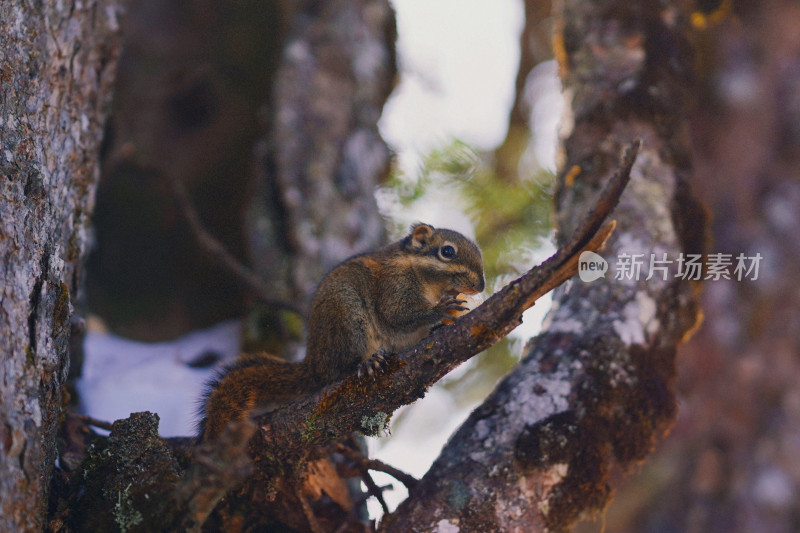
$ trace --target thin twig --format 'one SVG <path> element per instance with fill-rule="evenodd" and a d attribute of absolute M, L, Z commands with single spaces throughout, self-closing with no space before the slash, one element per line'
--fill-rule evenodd
<path fill-rule="evenodd" d="M 385 514 L 390 512 L 388 505 L 383 496 L 383 489 L 376 484 L 368 470 L 362 470 L 362 479 L 367 488 L 368 493 L 376 498 L 380 504 Z"/>
<path fill-rule="evenodd" d="M 390 475 L 402 483 L 409 489 L 413 488 L 418 482 L 417 478 L 379 460 L 367 457 L 357 450 L 338 442 L 334 443 L 334 451 L 340 453 L 360 466 L 363 470 L 372 470 L 382 472 Z"/>
<path fill-rule="evenodd" d="M 418 479 L 411 475 L 393 466 L 371 457 L 365 464 L 368 469 L 385 473 L 390 475 L 405 485 L 410 490 L 419 483 Z"/>
<path fill-rule="evenodd" d="M 299 482 L 294 484 L 295 491 L 295 495 L 299 500 L 307 520 L 310 528 L 313 533 L 324 533 L 322 528 L 312 509 L 308 500 L 302 490 L 302 486 Z"/>
<path fill-rule="evenodd" d="M 180 211 L 186 220 L 196 241 L 203 251 L 236 277 L 242 285 L 250 291 L 260 300 L 266 304 L 276 308 L 291 311 L 305 317 L 304 311 L 297 305 L 274 297 L 273 292 L 259 276 L 230 253 L 221 242 L 206 230 L 183 182 L 171 176 L 169 179 L 173 195 Z"/>
<path fill-rule="evenodd" d="M 72 416 L 87 425 L 89 425 L 110 431 L 113 429 L 113 424 L 108 422 L 99 420 L 94 418 L 87 415 L 72 413 Z"/>

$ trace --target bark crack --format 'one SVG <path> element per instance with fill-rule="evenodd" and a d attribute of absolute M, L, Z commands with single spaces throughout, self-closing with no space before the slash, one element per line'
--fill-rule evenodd
<path fill-rule="evenodd" d="M 32 365 L 38 349 L 36 331 L 42 292 L 47 278 L 49 276 L 50 252 L 45 250 L 40 261 L 40 273 L 37 277 L 30 295 L 30 311 L 28 317 L 28 326 L 29 348 L 26 360 L 28 365 Z"/>

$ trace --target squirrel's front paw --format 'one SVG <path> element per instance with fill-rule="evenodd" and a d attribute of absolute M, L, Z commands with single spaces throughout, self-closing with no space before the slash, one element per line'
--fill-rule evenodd
<path fill-rule="evenodd" d="M 457 317 L 470 309 L 465 305 L 468 301 L 459 298 L 460 294 L 447 293 L 442 296 L 437 305 L 437 306 L 447 318 Z"/>
<path fill-rule="evenodd" d="M 387 362 L 386 358 L 391 355 L 388 351 L 381 349 L 376 352 L 369 358 L 359 364 L 358 371 L 358 378 L 362 379 L 366 376 L 370 377 L 374 380 L 377 373 L 383 373 L 385 370 Z"/>

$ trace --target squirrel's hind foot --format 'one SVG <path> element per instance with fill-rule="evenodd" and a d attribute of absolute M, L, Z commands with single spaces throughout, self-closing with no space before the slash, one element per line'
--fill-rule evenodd
<path fill-rule="evenodd" d="M 382 349 L 377 351 L 369 358 L 359 364 L 358 371 L 358 377 L 360 380 L 367 376 L 373 379 L 374 382 L 377 373 L 382 373 L 385 371 L 387 363 L 387 359 L 392 353 Z"/>

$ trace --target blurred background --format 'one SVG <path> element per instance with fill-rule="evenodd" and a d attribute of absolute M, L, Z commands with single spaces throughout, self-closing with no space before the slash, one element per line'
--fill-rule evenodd
<path fill-rule="evenodd" d="M 125 45 L 103 151 L 103 170 L 94 219 L 96 244 L 88 265 L 86 308 L 91 317 L 82 364 L 73 364 L 81 409 L 98 419 L 114 420 L 144 409 L 159 412 L 163 436 L 191 435 L 203 382 L 242 350 L 265 350 L 293 360 L 303 356 L 303 320 L 297 314 L 257 297 L 204 249 L 172 194 L 174 182 L 185 186 L 205 230 L 263 279 L 277 302 L 306 302 L 322 274 L 345 257 L 402 236 L 412 222 L 423 221 L 472 235 L 483 249 L 489 293 L 551 254 L 550 189 L 558 162 L 558 130 L 564 107 L 551 45 L 554 24 L 549 0 L 395 0 L 396 26 L 378 2 L 337 0 L 323 6 L 308 1 L 289 17 L 286 2 L 235 2 L 133 0 L 123 22 Z M 677 388 L 680 406 L 677 422 L 647 461 L 632 472 L 615 473 L 616 498 L 603 515 L 578 525 L 577 531 L 799 531 L 800 519 L 800 237 L 800 4 L 787 0 L 694 2 L 688 14 L 696 53 L 696 103 L 691 115 L 695 192 L 711 212 L 712 252 L 763 256 L 757 280 L 706 282 L 703 325 L 679 351 Z M 548 303 L 538 302 L 512 337 L 458 368 L 417 403 L 394 414 L 391 435 L 369 442 L 376 456 L 417 476 L 423 474 L 448 436 L 512 366 L 541 323 Z M 398 490 L 386 494 L 395 506 L 405 495 Z"/>

